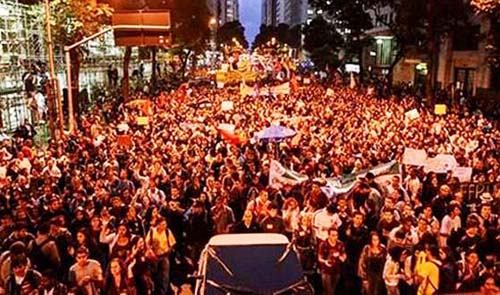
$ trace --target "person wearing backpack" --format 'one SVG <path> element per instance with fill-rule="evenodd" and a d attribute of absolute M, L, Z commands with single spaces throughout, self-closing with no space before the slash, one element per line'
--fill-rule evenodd
<path fill-rule="evenodd" d="M 170 255 L 176 243 L 175 237 L 167 226 L 166 218 L 160 217 L 156 227 L 152 227 L 148 233 L 145 240 L 147 245 L 148 250 L 146 251 L 146 255 L 153 263 L 153 278 L 155 285 L 155 294 L 159 295 L 168 294 L 170 283 Z"/>
<path fill-rule="evenodd" d="M 38 229 L 36 238 L 28 246 L 28 250 L 29 256 L 34 268 L 41 272 L 48 270 L 52 270 L 56 272 L 59 270 L 61 264 L 61 260 L 58 249 L 56 244 L 49 236 L 50 228 L 49 224 L 46 223 L 41 225 Z"/>
<path fill-rule="evenodd" d="M 439 282 L 439 271 L 442 263 L 438 259 L 439 255 L 439 251 L 436 245 L 432 245 L 427 247 L 426 248 L 426 256 L 425 260 L 422 264 L 418 269 L 417 274 L 418 280 L 420 281 L 419 286 L 417 293 L 419 295 L 434 295 L 438 294 Z"/>

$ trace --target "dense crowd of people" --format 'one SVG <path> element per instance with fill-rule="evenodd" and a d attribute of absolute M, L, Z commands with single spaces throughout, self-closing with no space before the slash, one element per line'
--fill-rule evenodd
<path fill-rule="evenodd" d="M 421 167 L 407 167 L 404 176 L 394 176 L 389 183 L 378 183 L 370 172 L 348 193 L 329 198 L 321 191 L 322 179 L 356 172 L 393 160 L 400 161 L 406 147 L 426 150 L 429 155 L 442 153 L 454 155 L 460 166 L 473 168 L 473 182 L 500 182 L 500 130 L 497 123 L 461 107 L 452 108 L 446 115 L 436 116 L 410 97 L 376 98 L 359 91 L 340 87 L 327 88 L 316 83 L 295 89 L 290 95 L 240 96 L 239 89 L 196 87 L 150 97 L 151 104 L 116 104 L 108 102 L 81 118 L 80 128 L 72 134 L 43 148 L 34 146 L 31 132 L 18 132 L 18 137 L 2 140 L 0 152 L 0 247 L 0 294 L 167 294 L 180 292 L 180 286 L 189 281 L 186 275 L 196 270 L 200 254 L 210 237 L 217 234 L 270 232 L 286 234 L 294 244 L 303 266 L 319 294 L 430 294 L 477 291 L 499 295 L 500 271 L 499 261 L 500 237 L 500 187 L 476 200 L 466 200 L 453 174 L 424 173 Z M 272 159 L 308 177 L 309 181 L 276 189 L 269 187 L 269 164 Z M 255 139 L 256 132 L 278 122 L 297 131 L 296 137 L 276 144 Z M 229 140 L 217 129 L 220 123 L 233 124 L 239 140 Z M 415 108 L 419 110 L 420 118 L 408 120 L 404 113 Z M 222 111 L 222 101 L 233 101 L 232 109 Z M 149 118 L 138 125 L 137 116 Z"/>

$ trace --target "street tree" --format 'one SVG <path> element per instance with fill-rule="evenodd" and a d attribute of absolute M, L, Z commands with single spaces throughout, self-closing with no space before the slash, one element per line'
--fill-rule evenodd
<path fill-rule="evenodd" d="M 498 20 L 500 16 L 500 0 L 472 0 L 471 5 L 476 13 L 480 16 L 486 18 L 489 23 L 489 29 L 487 33 L 486 42 L 486 50 L 488 54 L 488 61 L 493 67 L 500 68 L 500 25 Z"/>
<path fill-rule="evenodd" d="M 311 23 L 304 28 L 304 49 L 309 53 L 310 57 L 317 69 L 324 70 L 327 66 L 335 68 L 339 66 L 340 63 L 339 56 L 340 49 L 344 46 L 344 41 L 342 37 L 331 23 L 327 22 L 323 17 L 319 16 L 312 20 Z"/>
<path fill-rule="evenodd" d="M 371 17 L 367 11 L 365 1 L 328 0 L 309 0 L 310 4 L 317 9 L 322 10 L 322 14 L 327 16 L 331 21 L 337 31 L 342 34 L 344 41 L 344 46 L 346 54 L 346 60 L 357 60 L 361 68 L 360 77 L 361 79 L 363 75 L 362 65 L 363 67 L 363 50 L 371 41 L 371 37 L 365 33 L 373 27 L 373 26 Z"/>
<path fill-rule="evenodd" d="M 399 61 L 424 43 L 425 35 L 425 18 L 423 18 L 426 9 L 424 1 L 379 0 L 370 0 L 366 2 L 368 11 L 372 12 L 373 17 L 376 22 L 388 28 L 394 40 L 392 49 L 394 58 L 392 59 L 388 69 L 388 79 L 391 84 L 392 82 L 394 68 Z M 388 7 L 393 13 L 393 18 L 388 18 L 384 12 Z"/>
<path fill-rule="evenodd" d="M 171 17 L 173 36 L 173 40 L 172 53 L 178 56 L 182 63 L 180 72 L 182 80 L 184 78 L 184 74 L 190 57 L 194 54 L 200 54 L 208 47 L 210 35 L 210 21 L 211 17 L 210 12 L 205 1 L 172 0 Z"/>
<path fill-rule="evenodd" d="M 73 44 L 101 30 L 105 26 L 111 24 L 112 9 L 106 4 L 102 4 L 98 3 L 94 0 L 54 0 L 50 3 L 52 14 L 51 23 L 55 46 L 61 50 L 66 46 Z M 73 103 L 75 115 L 78 116 L 79 112 L 78 98 L 79 88 L 79 76 L 81 63 L 86 55 L 85 47 L 80 46 L 70 51 L 70 55 L 72 63 L 71 74 L 72 85 L 68 85 L 68 91 L 72 91 L 73 95 Z"/>
<path fill-rule="evenodd" d="M 434 101 L 434 94 L 439 60 L 440 44 L 444 37 L 452 39 L 457 29 L 469 25 L 468 6 L 461 0 L 367 0 L 367 7 L 373 11 L 376 20 L 388 27 L 396 42 L 395 57 L 390 67 L 390 75 L 394 67 L 400 59 L 406 56 L 409 51 L 419 50 L 427 55 L 427 67 L 428 71 L 425 84 L 427 103 L 432 105 Z M 391 11 L 395 14 L 395 18 L 387 20 L 381 12 L 383 7 L 389 7 Z"/>
<path fill-rule="evenodd" d="M 484 13 L 490 15 L 498 15 L 500 12 L 500 1 L 496 0 L 472 0 L 471 3 L 475 10 L 480 13 Z"/>
<path fill-rule="evenodd" d="M 244 49 L 248 48 L 248 42 L 245 37 L 244 33 L 245 29 L 239 21 L 231 21 L 233 22 L 228 22 L 221 26 L 217 31 L 217 44 L 224 44 L 231 45 L 235 39 Z"/>
<path fill-rule="evenodd" d="M 299 25 L 291 27 L 284 23 L 282 23 L 275 27 L 271 26 L 261 25 L 259 33 L 256 36 L 252 45 L 254 49 L 261 46 L 265 46 L 273 38 L 275 38 L 277 42 L 282 44 L 286 44 L 290 47 L 295 48 L 299 48 L 301 45 L 301 26 Z"/>
<path fill-rule="evenodd" d="M 253 50 L 254 49 L 263 46 L 273 38 L 277 38 L 277 32 L 276 27 L 272 26 L 262 25 L 261 24 L 259 32 L 256 36 L 252 45 Z"/>

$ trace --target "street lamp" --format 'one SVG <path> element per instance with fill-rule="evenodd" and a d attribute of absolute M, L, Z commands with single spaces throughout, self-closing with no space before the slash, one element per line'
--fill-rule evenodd
<path fill-rule="evenodd" d="M 209 26 L 211 33 L 211 39 L 210 43 L 211 47 L 211 57 L 212 69 L 215 69 L 215 64 L 216 58 L 215 60 L 216 44 L 216 36 L 217 20 L 215 17 L 211 17 L 209 21 Z"/>

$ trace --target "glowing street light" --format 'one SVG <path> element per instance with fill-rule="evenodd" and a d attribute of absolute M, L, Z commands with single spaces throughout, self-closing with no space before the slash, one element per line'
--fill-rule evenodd
<path fill-rule="evenodd" d="M 211 26 L 215 26 L 217 23 L 217 21 L 215 17 L 212 17 L 209 22 L 210 27 Z"/>

